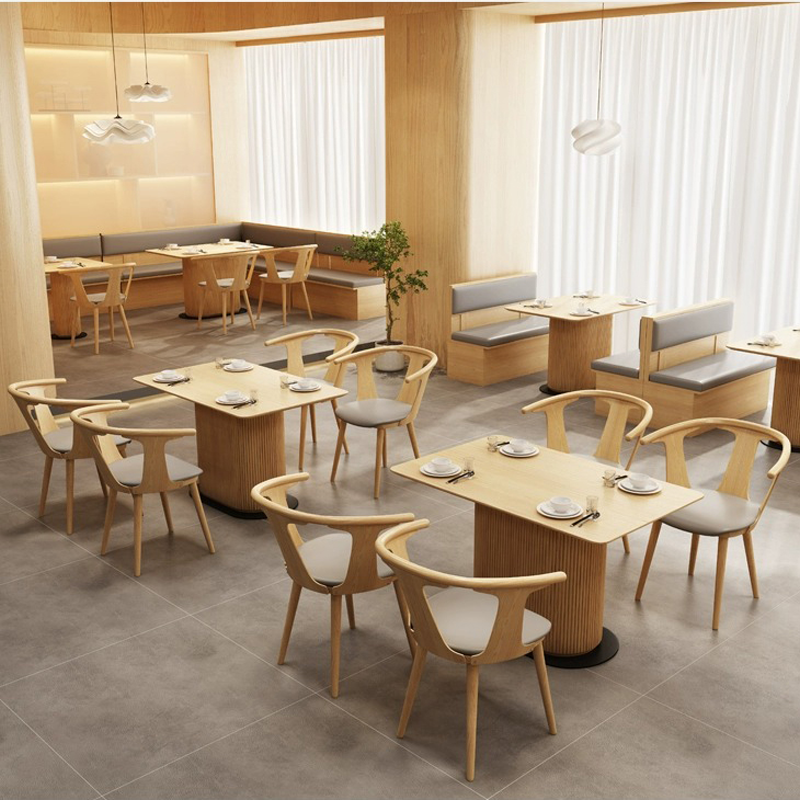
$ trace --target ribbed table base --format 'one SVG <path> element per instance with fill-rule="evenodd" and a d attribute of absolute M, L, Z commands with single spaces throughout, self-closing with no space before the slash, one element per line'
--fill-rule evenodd
<path fill-rule="evenodd" d="M 591 319 L 584 319 L 574 322 L 556 318 L 550 319 L 548 352 L 547 381 L 548 393 L 556 394 L 564 392 L 595 388 L 596 383 L 594 373 L 591 368 L 591 361 L 611 354 L 613 317 L 608 314 Z"/>
<path fill-rule="evenodd" d="M 800 361 L 783 358 L 777 358 L 771 424 L 771 426 L 786 434 L 792 445 L 793 450 L 800 450 Z"/>

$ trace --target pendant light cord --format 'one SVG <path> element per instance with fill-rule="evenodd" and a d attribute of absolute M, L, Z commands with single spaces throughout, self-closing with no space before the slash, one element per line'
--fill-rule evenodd
<path fill-rule="evenodd" d="M 603 62 L 604 29 L 604 12 L 605 4 L 603 2 L 601 12 L 601 27 L 600 36 L 599 59 L 598 79 L 597 102 L 597 119 L 600 120 L 601 96 Z"/>
<path fill-rule="evenodd" d="M 145 85 L 149 85 L 149 75 L 148 62 L 146 38 L 145 15 L 144 1 L 141 4 L 142 29 L 143 39 L 143 46 L 146 80 Z"/>
<path fill-rule="evenodd" d="M 116 119 L 121 119 L 119 111 L 118 81 L 117 76 L 117 70 L 115 50 L 115 43 L 113 21 L 113 10 L 112 3 L 109 1 L 110 29 L 111 27 L 112 58 L 114 77 L 115 100 L 116 106 Z"/>

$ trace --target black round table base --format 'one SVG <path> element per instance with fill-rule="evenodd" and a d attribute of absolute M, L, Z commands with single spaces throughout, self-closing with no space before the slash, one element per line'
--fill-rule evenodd
<path fill-rule="evenodd" d="M 262 511 L 244 511 L 236 509 L 218 501 L 208 497 L 201 490 L 200 495 L 202 502 L 210 507 L 223 512 L 232 517 L 243 519 L 260 519 L 265 517 Z M 299 504 L 297 498 L 287 493 L 287 499 L 289 508 L 296 509 Z"/>
<path fill-rule="evenodd" d="M 71 335 L 62 335 L 51 333 L 51 340 L 71 340 Z M 78 333 L 75 338 L 79 339 L 83 338 L 87 336 L 87 331 L 83 331 Z"/>
<path fill-rule="evenodd" d="M 619 649 L 619 642 L 617 636 L 611 631 L 604 627 L 602 640 L 598 646 L 589 652 L 578 656 L 559 656 L 545 654 L 545 660 L 548 666 L 566 669 L 578 669 L 596 666 L 609 660 L 615 656 Z"/>
<path fill-rule="evenodd" d="M 540 393 L 553 396 L 558 395 L 565 393 L 565 392 L 551 388 L 547 383 L 540 385 L 539 390 Z"/>
<path fill-rule="evenodd" d="M 761 444 L 772 449 L 781 450 L 782 446 L 779 442 L 772 440 L 761 440 Z M 792 445 L 791 450 L 793 452 L 800 452 L 800 446 Z"/>
<path fill-rule="evenodd" d="M 191 316 L 185 312 L 181 312 L 178 316 L 182 319 L 193 320 L 197 321 L 197 316 Z M 203 319 L 210 319 L 221 318 L 222 314 L 220 313 L 213 314 L 203 315 Z M 235 315 L 246 313 L 246 308 L 240 307 L 241 308 L 234 312 Z"/>

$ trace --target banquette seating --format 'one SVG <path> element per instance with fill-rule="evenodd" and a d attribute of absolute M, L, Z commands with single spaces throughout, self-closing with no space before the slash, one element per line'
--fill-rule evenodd
<path fill-rule="evenodd" d="M 742 418 L 766 408 L 773 359 L 726 349 L 727 338 L 733 324 L 734 304 L 727 298 L 641 318 L 639 350 L 621 353 L 592 361 L 597 389 L 617 391 L 644 398 L 653 408 L 652 427 L 658 428 L 685 420 L 706 417 Z"/>
<path fill-rule="evenodd" d="M 451 338 L 448 343 L 447 356 L 447 373 L 450 378 L 481 386 L 485 386 L 547 369 L 548 338 L 548 320 L 533 316 L 522 316 L 506 310 L 505 305 L 536 297 L 537 276 L 534 272 L 500 278 L 451 285 Z"/>

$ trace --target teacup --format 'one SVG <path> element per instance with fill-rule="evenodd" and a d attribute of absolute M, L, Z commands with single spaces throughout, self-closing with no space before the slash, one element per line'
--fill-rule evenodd
<path fill-rule="evenodd" d="M 221 238 L 218 243 L 221 245 L 229 244 L 230 243 L 230 239 L 228 238 Z"/>
<path fill-rule="evenodd" d="M 242 399 L 243 395 L 241 391 L 237 389 L 233 389 L 225 391 L 224 396 L 225 400 L 229 402 L 233 402 Z"/>
<path fill-rule="evenodd" d="M 178 249 L 179 245 L 176 243 L 168 243 L 165 245 L 165 249 L 169 249 L 170 250 L 174 249 Z"/>
<path fill-rule="evenodd" d="M 546 305 L 546 301 L 547 300 L 538 298 L 533 301 L 533 305 L 538 308 L 544 308 Z"/>
<path fill-rule="evenodd" d="M 576 313 L 583 315 L 588 314 L 587 306 L 586 302 L 579 302 L 576 309 Z"/>
<path fill-rule="evenodd" d="M 636 472 L 638 473 L 629 473 L 628 479 L 632 488 L 639 490 L 644 490 L 652 485 L 652 480 L 648 474 Z"/>
<path fill-rule="evenodd" d="M 236 370 L 244 369 L 248 366 L 248 362 L 243 359 L 234 358 L 230 362 L 230 367 Z"/>
<path fill-rule="evenodd" d="M 301 389 L 308 389 L 312 388 L 316 386 L 316 382 L 311 378 L 306 377 L 300 378 L 296 381 L 296 386 Z"/>
<path fill-rule="evenodd" d="M 588 288 L 590 289 L 586 289 L 583 293 L 586 297 L 587 298 L 593 298 L 596 296 L 593 288 Z"/>
<path fill-rule="evenodd" d="M 629 296 L 630 297 L 625 297 L 623 302 L 626 304 L 630 305 L 638 303 L 638 301 L 635 297 Z"/>
<path fill-rule="evenodd" d="M 768 345 L 774 345 L 777 340 L 775 335 L 771 333 L 766 333 L 759 336 L 757 340 L 759 342 Z"/>
<path fill-rule="evenodd" d="M 162 370 L 158 377 L 164 380 L 168 380 L 169 381 L 178 379 L 179 376 L 177 371 L 169 369 L 165 370 Z"/>
<path fill-rule="evenodd" d="M 430 463 L 434 471 L 442 473 L 450 471 L 453 466 L 453 462 L 448 457 L 438 457 L 433 459 Z"/>
<path fill-rule="evenodd" d="M 528 441 L 524 439 L 517 438 L 510 440 L 509 445 L 512 451 L 516 453 L 524 453 L 530 449 L 530 445 Z"/>
<path fill-rule="evenodd" d="M 56 256 L 46 256 L 45 258 L 45 262 L 49 263 L 53 263 L 59 260 Z"/>
<path fill-rule="evenodd" d="M 564 496 L 557 496 L 550 498 L 549 503 L 555 512 L 560 513 L 565 513 L 569 511 L 573 504 L 571 498 Z"/>

